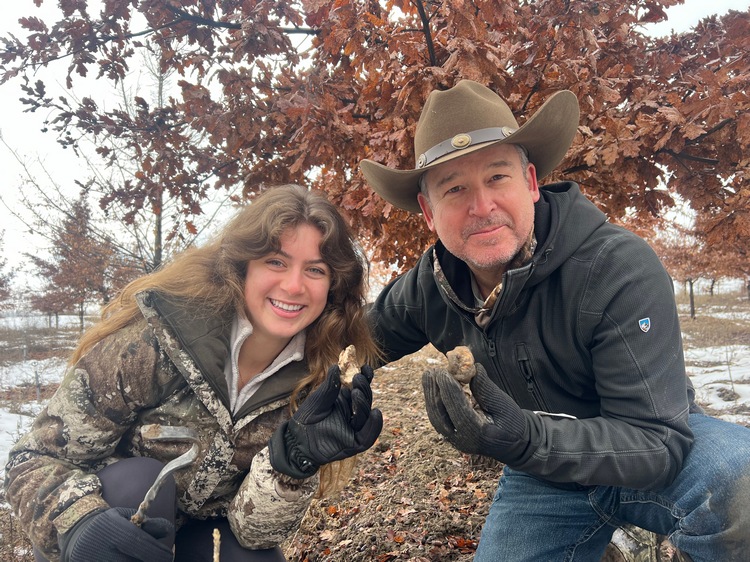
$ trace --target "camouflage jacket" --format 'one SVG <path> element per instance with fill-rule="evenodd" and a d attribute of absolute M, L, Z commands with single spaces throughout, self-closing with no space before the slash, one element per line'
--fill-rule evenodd
<path fill-rule="evenodd" d="M 34 545 L 51 561 L 59 559 L 58 535 L 66 532 L 87 513 L 107 505 L 102 498 L 96 471 L 124 457 L 149 456 L 165 463 L 187 451 L 191 444 L 148 440 L 141 436 L 140 428 L 145 424 L 188 425 L 198 432 L 202 450 L 193 464 L 174 473 L 177 486 L 178 524 L 190 518 L 227 517 L 238 540 L 247 548 L 268 548 L 278 544 L 297 528 L 317 487 L 317 476 L 304 481 L 291 479 L 271 469 L 266 446 L 274 430 L 289 417 L 289 397 L 298 379 L 306 373 L 306 365 L 296 361 L 268 379 L 234 417 L 230 414 L 224 364 L 228 357 L 232 318 L 209 318 L 197 308 L 149 291 L 137 297 L 144 318 L 105 338 L 68 370 L 55 395 L 34 422 L 31 430 L 12 448 L 6 468 L 5 486 L 7 498 Z"/>

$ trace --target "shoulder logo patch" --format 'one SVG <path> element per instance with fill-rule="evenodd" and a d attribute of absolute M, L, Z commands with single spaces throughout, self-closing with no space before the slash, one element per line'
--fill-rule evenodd
<path fill-rule="evenodd" d="M 645 333 L 649 331 L 651 326 L 651 322 L 649 317 L 641 319 L 638 322 L 641 331 Z"/>

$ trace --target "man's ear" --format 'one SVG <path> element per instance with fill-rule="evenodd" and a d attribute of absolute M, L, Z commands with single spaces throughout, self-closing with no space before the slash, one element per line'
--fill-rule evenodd
<path fill-rule="evenodd" d="M 417 195 L 417 199 L 423 214 L 424 219 L 430 231 L 435 232 L 432 210 L 428 199 L 421 191 Z"/>
<path fill-rule="evenodd" d="M 531 193 L 533 202 L 537 202 L 540 198 L 540 194 L 537 177 L 536 170 L 534 164 L 529 163 L 527 168 L 528 188 Z"/>

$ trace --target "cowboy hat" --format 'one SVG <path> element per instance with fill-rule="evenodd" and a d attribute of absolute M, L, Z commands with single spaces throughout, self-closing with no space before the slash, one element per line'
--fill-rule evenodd
<path fill-rule="evenodd" d="M 540 179 L 548 174 L 560 163 L 573 140 L 579 122 L 579 108 L 576 96 L 568 90 L 556 92 L 520 127 L 505 101 L 487 87 L 469 80 L 462 80 L 450 90 L 430 92 L 417 124 L 414 142 L 414 149 L 417 162 L 414 170 L 397 170 L 367 159 L 361 161 L 360 166 L 366 179 L 375 192 L 396 207 L 417 213 L 421 212 L 417 199 L 420 176 L 432 167 L 494 144 L 516 144 L 524 147 Z"/>

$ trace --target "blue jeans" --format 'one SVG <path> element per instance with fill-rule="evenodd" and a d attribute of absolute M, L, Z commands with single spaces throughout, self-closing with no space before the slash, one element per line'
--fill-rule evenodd
<path fill-rule="evenodd" d="M 692 414 L 689 421 L 695 440 L 681 472 L 668 488 L 656 492 L 604 486 L 560 488 L 519 471 L 505 467 L 481 535 L 474 562 L 599 562 L 616 528 L 626 522 L 668 537 L 674 546 L 697 562 L 750 561 L 750 429 L 701 414 Z"/>

